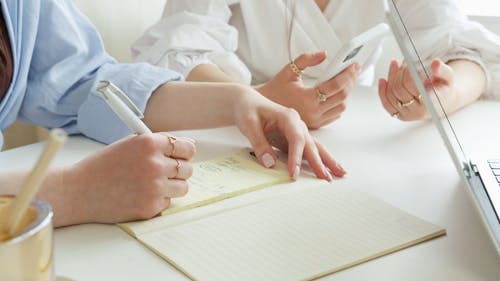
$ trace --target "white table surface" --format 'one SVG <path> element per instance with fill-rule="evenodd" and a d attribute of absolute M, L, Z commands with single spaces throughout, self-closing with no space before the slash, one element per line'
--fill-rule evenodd
<path fill-rule="evenodd" d="M 340 120 L 329 126 L 312 133 L 327 146 L 348 172 L 346 179 L 333 181 L 331 187 L 346 186 L 364 191 L 417 216 L 447 228 L 447 235 L 337 273 L 323 278 L 330 280 L 500 280 L 500 260 L 465 189 L 435 128 L 430 122 L 419 122 L 405 123 L 392 118 L 382 109 L 375 90 L 370 88 L 358 88 L 349 97 L 347 110 Z M 56 229 L 55 234 L 55 249 L 56 273 L 76 280 L 188 280 L 183 274 L 114 225 L 89 224 Z M 500 102 L 480 101 L 453 115 L 452 119 L 468 151 L 499 147 L 500 133 L 496 124 L 500 118 Z M 249 144 L 233 127 L 211 130 L 183 132 L 177 134 L 196 138 L 198 151 L 196 160 L 202 160 L 225 154 Z M 173 215 L 171 219 L 182 220 L 212 209 L 241 204 L 247 201 L 282 194 L 298 188 L 305 188 L 309 185 L 323 183 L 313 180 L 299 180 L 298 182 L 269 188 L 196 209 Z M 42 148 L 42 144 L 36 144 L 0 153 L 0 171 L 31 167 Z M 56 159 L 57 164 L 73 163 L 103 146 L 81 137 L 73 137 Z"/>

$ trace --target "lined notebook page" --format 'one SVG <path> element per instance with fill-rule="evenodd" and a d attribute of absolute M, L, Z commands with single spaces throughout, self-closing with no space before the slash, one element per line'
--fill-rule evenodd
<path fill-rule="evenodd" d="M 273 185 L 288 182 L 291 180 L 286 170 L 285 164 L 278 161 L 277 165 L 272 169 L 266 168 L 259 164 L 254 157 L 250 155 L 246 149 L 234 154 L 211 160 L 194 163 L 193 175 L 189 180 L 189 190 L 187 196 L 172 199 L 170 207 L 160 214 L 165 215 L 208 204 L 245 193 Z"/>
<path fill-rule="evenodd" d="M 420 219 L 377 199 L 350 189 L 328 186 L 308 189 L 281 197 L 268 200 L 154 232 L 139 235 L 138 239 L 191 278 L 198 280 L 305 280 L 326 275 L 444 234 L 445 229 Z"/>

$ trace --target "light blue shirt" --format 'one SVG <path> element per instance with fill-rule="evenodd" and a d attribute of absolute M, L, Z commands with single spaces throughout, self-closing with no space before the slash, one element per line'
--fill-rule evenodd
<path fill-rule="evenodd" d="M 0 0 L 3 15 L 10 38 L 14 67 L 13 79 L 6 95 L 0 104 L 0 131 L 4 130 L 17 119 L 49 128 L 59 127 L 71 134 L 82 134 L 105 143 L 110 143 L 131 133 L 130 129 L 119 119 L 95 90 L 97 83 L 102 80 L 109 80 L 122 89 L 143 112 L 148 99 L 153 91 L 160 85 L 171 80 L 178 80 L 182 77 L 177 73 L 146 64 L 119 64 L 104 51 L 101 39 L 94 26 L 81 14 L 70 0 Z M 0 132 L 0 148 L 3 143 L 3 138 Z"/>

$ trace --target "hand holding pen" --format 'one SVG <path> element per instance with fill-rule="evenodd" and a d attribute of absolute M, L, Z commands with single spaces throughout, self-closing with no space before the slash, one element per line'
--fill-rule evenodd
<path fill-rule="evenodd" d="M 192 165 L 188 162 L 194 157 L 195 147 L 194 142 L 186 138 L 176 138 L 165 133 L 152 133 L 142 121 L 140 112 L 119 88 L 106 81 L 99 84 L 98 90 L 117 115 L 138 135 L 124 138 L 106 147 L 94 155 L 83 160 L 71 168 L 73 172 L 64 177 L 66 182 L 93 182 L 91 184 L 75 187 L 85 189 L 80 193 L 85 197 L 75 202 L 74 208 L 83 223 L 89 221 L 105 222 L 109 223 L 150 218 L 169 206 L 171 198 L 184 196 L 188 190 L 187 179 L 192 175 Z M 93 175 L 93 179 L 74 179 L 82 175 Z M 84 206 L 78 202 L 87 202 Z"/>

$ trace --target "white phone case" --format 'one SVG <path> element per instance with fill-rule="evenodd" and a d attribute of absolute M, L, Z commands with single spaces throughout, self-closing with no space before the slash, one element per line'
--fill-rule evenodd
<path fill-rule="evenodd" d="M 364 64 L 376 50 L 383 38 L 390 33 L 389 26 L 385 23 L 380 23 L 355 37 L 351 40 L 342 46 L 340 50 L 335 55 L 333 59 L 322 76 L 316 80 L 316 86 L 332 78 L 337 75 L 352 64 L 356 62 L 363 66 Z"/>

